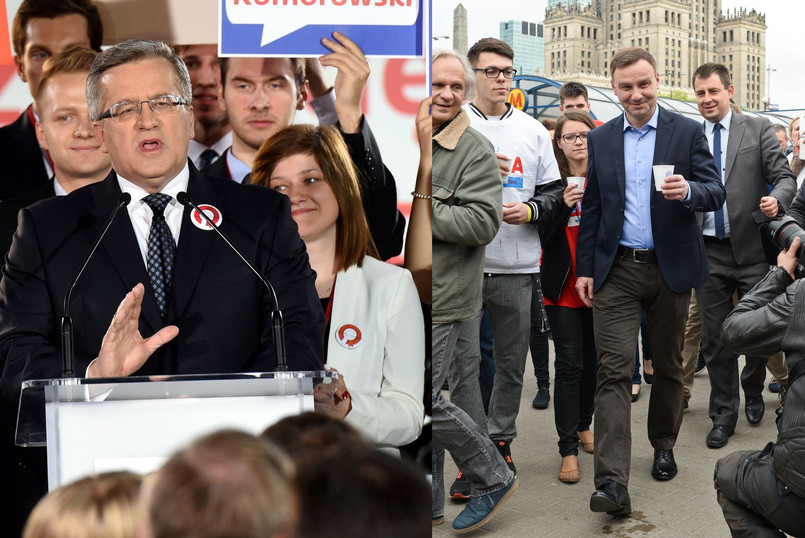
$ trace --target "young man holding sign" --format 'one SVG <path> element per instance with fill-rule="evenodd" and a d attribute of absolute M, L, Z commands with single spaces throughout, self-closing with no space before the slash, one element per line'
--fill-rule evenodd
<path fill-rule="evenodd" d="M 221 158 L 204 171 L 209 174 L 232 179 L 239 182 L 247 182 L 255 156 L 263 142 L 279 130 L 293 123 L 296 111 L 304 108 L 309 90 L 305 72 L 305 61 L 298 58 L 233 57 L 220 59 L 222 87 L 221 100 L 228 114 L 233 136 L 232 145 Z M 336 67 L 338 71 L 335 82 L 337 125 L 349 148 L 353 161 L 360 172 L 362 197 L 373 239 L 382 258 L 387 259 L 400 253 L 405 223 L 403 215 L 396 209 L 397 197 L 396 184 L 390 172 L 384 167 L 378 146 L 361 110 L 361 98 L 370 71 L 368 63 L 359 47 L 345 36 L 336 32 L 333 39 L 323 39 L 321 43 L 332 51 L 320 59 L 321 65 Z"/>

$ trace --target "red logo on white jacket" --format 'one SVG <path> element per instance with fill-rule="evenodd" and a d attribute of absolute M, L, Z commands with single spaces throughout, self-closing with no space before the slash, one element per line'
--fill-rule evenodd
<path fill-rule="evenodd" d="M 350 324 L 344 324 L 336 330 L 335 337 L 338 343 L 346 349 L 355 349 L 362 343 L 362 334 L 360 329 L 356 325 Z"/>

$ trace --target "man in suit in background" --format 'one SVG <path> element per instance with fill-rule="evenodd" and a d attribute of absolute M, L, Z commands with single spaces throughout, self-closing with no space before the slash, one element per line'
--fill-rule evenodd
<path fill-rule="evenodd" d="M 711 389 L 709 411 L 713 426 L 706 439 L 707 447 L 720 448 L 726 445 L 736 426 L 740 401 L 737 361 L 738 355 L 726 349 L 721 342 L 721 326 L 733 307 L 733 295 L 736 291 L 739 298 L 757 284 L 767 271 L 768 265 L 763 251 L 759 229 L 760 223 L 785 213 L 796 192 L 796 181 L 782 153 L 771 123 L 766 119 L 734 114 L 730 108 L 730 99 L 734 92 L 729 71 L 725 65 L 707 62 L 696 69 L 692 81 L 709 146 L 727 192 L 725 204 L 715 211 L 704 213 L 702 225 L 710 277 L 696 289 L 702 326 L 702 353 L 708 368 Z M 749 423 L 754 426 L 761 422 L 765 407 L 761 393 L 765 379 L 766 357 L 748 356 L 740 379 L 745 395 L 745 413 Z"/>
<path fill-rule="evenodd" d="M 62 314 L 60 302 L 73 275 L 123 192 L 131 194 L 132 202 L 116 219 L 76 287 L 73 297 L 76 372 L 93 378 L 135 375 L 272 371 L 275 366 L 271 325 L 267 317 L 273 303 L 261 283 L 221 239 L 175 199 L 184 190 L 198 203 L 212 206 L 222 229 L 274 284 L 285 319 L 289 368 L 296 370 L 321 369 L 323 319 L 305 249 L 291 217 L 287 198 L 267 189 L 216 180 L 200 173 L 187 160 L 187 147 L 194 132 L 190 84 L 185 65 L 165 44 L 147 41 L 129 41 L 108 49 L 94 61 L 87 83 L 87 99 L 100 141 L 110 155 L 113 171 L 105 180 L 66 196 L 49 199 L 22 211 L 19 226 L 0 284 L 0 352 L 7 360 L 2 379 L 3 398 L 15 400 L 23 379 L 58 377 L 62 364 L 56 327 Z"/>
<path fill-rule="evenodd" d="M 39 200 L 57 195 L 65 195 L 79 188 L 104 179 L 109 173 L 111 166 L 108 154 L 103 152 L 88 112 L 85 92 L 87 75 L 97 53 L 91 49 L 78 48 L 55 54 L 45 63 L 42 79 L 35 97 L 35 105 L 38 117 L 36 132 L 40 144 L 49 154 L 52 160 L 54 173 L 50 181 L 39 190 L 0 203 L 0 256 L 4 259 L 11 245 L 13 235 L 17 225 L 17 217 L 19 210 Z"/>
<path fill-rule="evenodd" d="M 187 66 L 193 90 L 193 108 L 195 121 L 194 136 L 190 143 L 188 155 L 199 170 L 203 170 L 217 160 L 232 144 L 232 133 L 227 114 L 223 107 L 219 96 L 221 82 L 217 43 L 207 44 L 173 45 L 174 49 Z"/>
<path fill-rule="evenodd" d="M 97 8 L 88 0 L 65 0 L 56 2 L 48 0 L 24 0 L 15 17 L 12 27 L 12 38 L 14 50 L 14 59 L 20 79 L 27 83 L 32 96 L 36 96 L 42 75 L 43 63 L 54 54 L 75 47 L 84 47 L 99 51 L 102 43 L 103 29 Z M 0 183 L 0 200 L 5 200 L 38 190 L 46 185 L 53 172 L 48 154 L 38 143 L 35 128 L 36 117 L 33 106 L 29 106 L 14 122 L 0 129 L 0 162 L 4 163 L 3 179 Z"/>
<path fill-rule="evenodd" d="M 38 190 L 0 203 L 0 247 L 3 260 L 9 250 L 17 224 L 19 210 L 42 199 L 65 194 L 85 185 L 102 180 L 111 170 L 109 156 L 103 153 L 88 112 L 85 94 L 86 80 L 91 65 L 97 53 L 91 49 L 79 48 L 62 52 L 50 57 L 45 64 L 38 92 L 35 96 L 38 119 L 36 126 L 38 139 L 53 159 L 54 177 Z M 45 475 L 45 448 L 13 447 L 13 433 L 17 410 L 15 401 L 0 401 L 0 473 L 10 485 L 4 491 L 13 492 L 12 498 L 0 503 L 0 535 L 18 535 L 24 522 L 24 518 L 43 491 L 35 491 L 30 488 L 37 483 L 36 474 Z M 6 358 L 0 357 L 0 373 Z M 1 512 L 8 509 L 6 516 Z"/>
<path fill-rule="evenodd" d="M 622 515 L 632 511 L 628 490 L 631 448 L 630 395 L 635 346 L 643 309 L 647 313 L 655 372 L 648 418 L 648 437 L 655 450 L 652 476 L 658 480 L 670 480 L 678 473 L 672 450 L 682 421 L 683 393 L 682 352 L 685 321 L 691 288 L 701 283 L 708 274 L 700 230 L 693 211 L 714 210 L 722 204 L 725 196 L 700 124 L 657 106 L 659 79 L 654 58 L 642 48 L 621 49 L 611 60 L 612 87 L 626 113 L 588 133 L 588 172 L 577 249 L 577 290 L 582 300 L 593 309 L 599 366 L 595 402 L 596 410 L 595 490 L 590 501 L 591 511 Z M 652 164 L 674 164 L 674 173 L 656 187 L 652 179 Z"/>

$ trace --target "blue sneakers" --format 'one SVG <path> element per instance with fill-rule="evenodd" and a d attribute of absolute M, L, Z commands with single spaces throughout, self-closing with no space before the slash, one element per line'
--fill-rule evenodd
<path fill-rule="evenodd" d="M 478 497 L 472 497 L 467 505 L 456 518 L 453 523 L 452 528 L 458 533 L 464 533 L 473 531 L 485 525 L 498 511 L 501 507 L 518 488 L 518 479 L 515 477 L 510 484 L 498 491 Z"/>

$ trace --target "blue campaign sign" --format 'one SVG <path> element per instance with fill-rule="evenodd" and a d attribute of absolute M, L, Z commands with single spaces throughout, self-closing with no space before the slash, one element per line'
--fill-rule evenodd
<path fill-rule="evenodd" d="M 339 31 L 357 43 L 366 56 L 404 57 L 422 57 L 425 38 L 423 31 L 427 27 L 429 2 L 422 0 L 220 0 L 219 56 L 246 56 L 317 57 L 331 52 L 320 43 L 321 37 L 330 37 L 333 31 Z"/>

